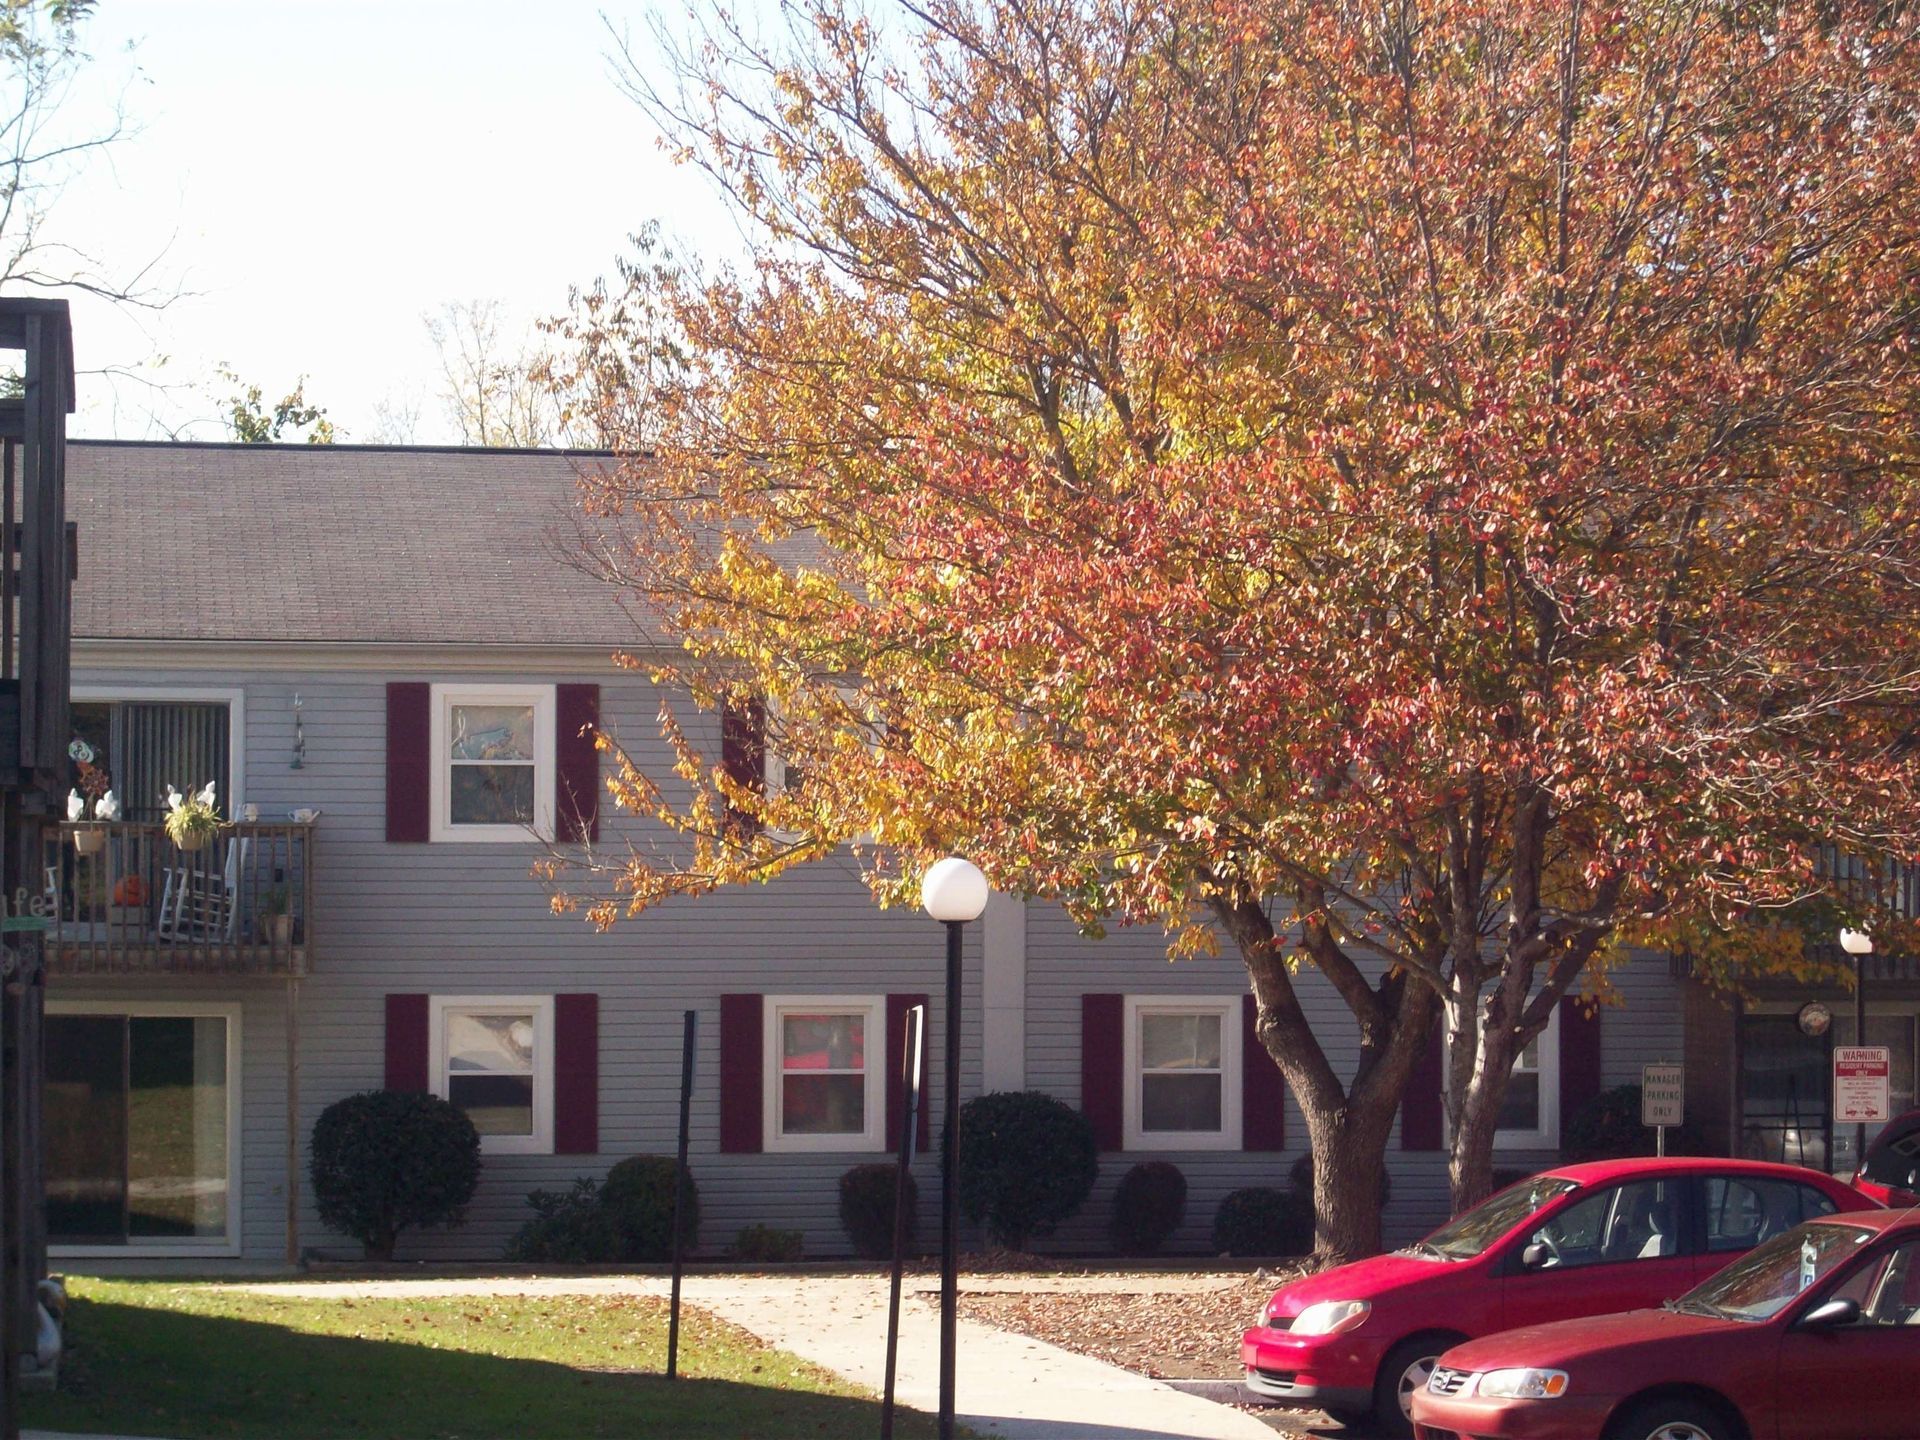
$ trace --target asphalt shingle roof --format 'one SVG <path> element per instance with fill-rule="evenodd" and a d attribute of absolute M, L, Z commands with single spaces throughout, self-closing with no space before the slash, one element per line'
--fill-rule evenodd
<path fill-rule="evenodd" d="M 612 586 L 565 566 L 557 551 L 576 530 L 569 515 L 582 469 L 611 465 L 608 455 L 501 450 L 72 441 L 67 445 L 68 512 L 78 526 L 80 571 L 73 600 L 76 638 L 491 644 L 636 644 L 643 638 Z"/>

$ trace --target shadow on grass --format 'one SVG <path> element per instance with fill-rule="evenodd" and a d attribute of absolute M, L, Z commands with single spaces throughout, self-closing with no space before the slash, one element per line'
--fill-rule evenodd
<path fill-rule="evenodd" d="M 499 1357 L 425 1345 L 307 1333 L 274 1324 L 197 1314 L 190 1311 L 76 1299 L 69 1316 L 72 1347 L 63 1365 L 61 1392 L 28 1397 L 23 1419 L 31 1427 L 203 1440 L 358 1440 L 486 1440 L 528 1437 L 764 1437 L 877 1436 L 880 1405 L 874 1401 L 774 1388 L 788 1357 L 764 1351 L 769 1384 L 584 1370 L 546 1361 Z M 933 1434 L 928 1417 L 902 1410 L 898 1433 L 903 1437 Z"/>

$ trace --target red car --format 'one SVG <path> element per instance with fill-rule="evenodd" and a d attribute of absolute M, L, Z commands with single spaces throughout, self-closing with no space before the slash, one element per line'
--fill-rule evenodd
<path fill-rule="evenodd" d="M 1267 1400 L 1327 1411 L 1342 1422 L 1372 1421 L 1391 1436 L 1411 1434 L 1410 1403 L 1442 1352 L 1467 1339 L 1546 1321 L 1642 1308 L 1684 1293 L 1738 1254 L 1815 1216 L 1871 1208 L 1873 1202 L 1831 1177 L 1799 1167 L 1726 1159 L 1638 1159 L 1573 1165 L 1532 1177 L 1497 1194 L 1406 1250 L 1314 1274 L 1275 1292 L 1262 1322 L 1243 1334 L 1242 1357 L 1248 1390 Z"/>
<path fill-rule="evenodd" d="M 1419 1440 L 1801 1440 L 1911 1440 L 1919 1431 L 1913 1386 L 1920 1373 L 1920 1212 L 1876 1210 L 1814 1220 L 1761 1245 L 1665 1308 L 1536 1326 L 1473 1341 L 1446 1352 L 1412 1405 Z"/>
<path fill-rule="evenodd" d="M 1895 1208 L 1920 1205 L 1920 1109 L 1903 1113 L 1887 1124 L 1866 1150 L 1863 1165 L 1852 1181 L 1856 1189 L 1881 1204 Z"/>

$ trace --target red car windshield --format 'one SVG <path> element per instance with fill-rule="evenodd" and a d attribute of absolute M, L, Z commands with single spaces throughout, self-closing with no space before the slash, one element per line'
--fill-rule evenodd
<path fill-rule="evenodd" d="M 1844 1224 L 1806 1223 L 1765 1242 L 1672 1304 L 1673 1309 L 1740 1321 L 1763 1322 L 1774 1317 L 1800 1295 L 1821 1282 L 1872 1238 L 1872 1231 Z"/>
<path fill-rule="evenodd" d="M 1549 1202 L 1579 1187 L 1576 1181 L 1542 1174 L 1506 1188 L 1432 1233 L 1414 1248 L 1421 1252 L 1435 1252 L 1449 1259 L 1475 1258 Z"/>

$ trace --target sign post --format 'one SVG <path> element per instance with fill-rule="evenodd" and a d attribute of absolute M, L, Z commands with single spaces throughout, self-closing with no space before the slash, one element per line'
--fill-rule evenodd
<path fill-rule="evenodd" d="M 1684 1068 L 1681 1064 L 1660 1063 L 1644 1065 L 1642 1076 L 1642 1125 L 1656 1130 L 1656 1155 L 1666 1155 L 1666 1133 L 1668 1128 L 1684 1124 Z"/>
<path fill-rule="evenodd" d="M 675 1190 L 672 1214 L 670 1316 L 666 1375 L 669 1380 L 677 1378 L 677 1358 L 680 1323 L 680 1306 L 683 1270 L 682 1208 L 688 1185 L 687 1166 L 688 1162 L 690 1103 L 694 1074 L 697 1012 L 690 1009 L 684 1012 L 682 1065 Z"/>
<path fill-rule="evenodd" d="M 881 1440 L 893 1440 L 896 1369 L 907 1216 L 907 1187 L 914 1150 L 922 1084 L 926 1006 L 916 1004 L 906 1013 L 902 1074 L 904 1105 L 896 1162 L 891 1282 L 880 1433 Z"/>
<path fill-rule="evenodd" d="M 1891 1052 L 1887 1046 L 1834 1046 L 1832 1053 L 1834 1110 L 1836 1123 L 1862 1125 L 1883 1122 L 1890 1118 L 1890 1090 Z"/>

